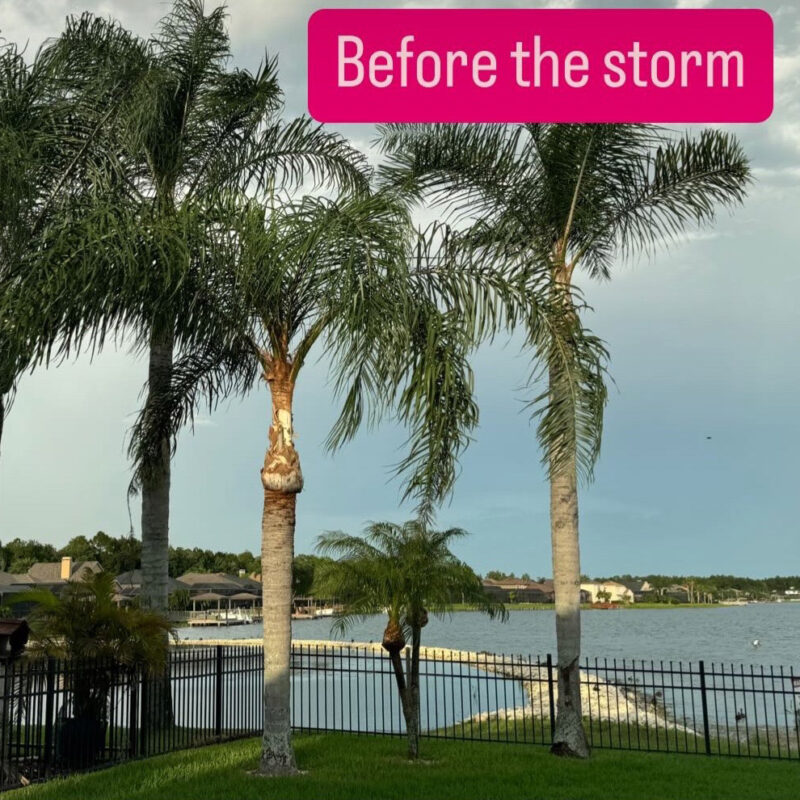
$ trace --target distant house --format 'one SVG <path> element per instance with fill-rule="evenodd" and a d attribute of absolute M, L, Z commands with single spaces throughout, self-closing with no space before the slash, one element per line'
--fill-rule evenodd
<path fill-rule="evenodd" d="M 60 562 L 38 562 L 32 565 L 26 574 L 14 576 L 17 584 L 24 584 L 39 589 L 49 589 L 57 593 L 70 582 L 83 581 L 88 573 L 94 574 L 102 572 L 102 567 L 98 561 L 75 561 L 69 556 L 62 558 Z"/>
<path fill-rule="evenodd" d="M 618 582 L 629 589 L 633 594 L 635 602 L 640 602 L 647 599 L 648 595 L 652 596 L 655 591 L 655 587 L 646 580 L 633 579 L 629 580 L 622 580 Z"/>
<path fill-rule="evenodd" d="M 513 578 L 496 580 L 492 579 L 483 580 L 484 590 L 492 597 L 502 602 L 519 602 L 552 603 L 554 599 L 554 590 L 552 580 L 537 582 Z"/>
<path fill-rule="evenodd" d="M 186 573 L 175 580 L 179 588 L 188 590 L 191 596 L 209 593 L 213 593 L 225 596 L 229 596 L 245 592 L 253 593 L 260 596 L 261 590 L 261 583 L 243 574 L 236 576 L 224 573 Z"/>
<path fill-rule="evenodd" d="M 692 593 L 689 587 L 684 585 L 675 584 L 666 588 L 663 592 L 664 596 L 680 603 L 687 603 L 691 601 L 692 597 Z"/>
<path fill-rule="evenodd" d="M 120 601 L 129 600 L 139 596 L 141 591 L 142 577 L 142 573 L 141 569 L 135 569 L 116 576 L 115 581 L 116 590 Z M 187 587 L 181 584 L 176 580 L 172 578 L 168 578 L 168 593 L 171 594 L 177 591 L 186 590 Z"/>
<path fill-rule="evenodd" d="M 592 581 L 579 584 L 581 589 L 589 595 L 589 602 L 593 603 L 602 602 L 635 602 L 634 592 L 622 583 L 614 581 Z"/>
<path fill-rule="evenodd" d="M 32 587 L 28 584 L 20 583 L 20 575 L 0 571 L 0 605 L 7 605 L 11 600 L 13 595 L 27 591 Z"/>

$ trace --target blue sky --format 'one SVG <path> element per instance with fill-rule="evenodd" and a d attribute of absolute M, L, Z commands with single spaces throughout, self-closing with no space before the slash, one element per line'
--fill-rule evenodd
<path fill-rule="evenodd" d="M 774 16 L 776 35 L 776 110 L 768 123 L 727 127 L 741 136 L 759 179 L 744 207 L 643 262 L 620 264 L 607 284 L 579 281 L 594 309 L 587 321 L 609 346 L 616 385 L 611 391 L 603 449 L 594 484 L 582 491 L 582 571 L 594 575 L 630 572 L 776 574 L 800 573 L 798 516 L 800 432 L 796 409 L 800 388 L 800 322 L 798 318 L 800 227 L 800 5 L 763 3 Z M 139 404 L 146 366 L 122 349 L 24 377 L 5 430 L 0 468 L 0 539 L 33 537 L 58 544 L 77 534 L 127 532 L 125 433 Z M 477 354 L 475 364 L 481 422 L 451 502 L 440 514 L 440 524 L 462 526 L 473 534 L 457 551 L 479 571 L 495 568 L 550 575 L 548 495 L 533 431 L 523 407 L 529 363 L 514 342 L 502 342 Z M 260 545 L 261 486 L 259 477 L 269 421 L 267 392 L 263 387 L 245 399 L 230 400 L 181 439 L 173 473 L 171 539 L 176 545 L 257 551 Z M 388 468 L 398 459 L 403 433 L 390 425 L 361 435 L 335 458 L 324 454 L 321 447 L 336 412 L 323 364 L 311 362 L 297 386 L 295 423 L 307 486 L 298 503 L 297 552 L 308 552 L 323 529 L 359 530 L 366 520 L 407 518 L 411 510 L 398 507 L 399 485 L 388 482 Z M 265 51 L 278 52 L 289 114 L 305 108 L 305 23 L 313 9 L 338 3 L 286 3 L 275 0 L 233 0 L 228 4 L 236 63 L 253 67 Z M 60 31 L 64 15 L 87 9 L 114 16 L 141 34 L 149 31 L 168 5 L 149 1 L 0 0 L 0 32 L 8 39 L 36 44 Z M 367 126 L 340 126 L 340 130 L 366 149 L 373 133 Z M 490 6 L 483 3 L 420 3 L 415 5 Z M 752 4 L 677 3 L 718 7 Z"/>

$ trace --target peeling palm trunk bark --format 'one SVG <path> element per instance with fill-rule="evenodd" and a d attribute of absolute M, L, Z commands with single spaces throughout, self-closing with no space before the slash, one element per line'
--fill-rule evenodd
<path fill-rule="evenodd" d="M 151 464 L 145 465 L 141 487 L 142 497 L 141 531 L 142 537 L 142 601 L 144 606 L 160 612 L 166 612 L 168 607 L 169 519 L 170 484 L 171 478 L 169 436 L 164 436 L 160 444 L 160 451 Z M 173 333 L 171 325 L 166 330 L 154 331 L 151 337 L 149 357 L 148 390 L 145 411 L 155 413 L 170 387 L 173 364 Z"/>
<path fill-rule="evenodd" d="M 267 775 L 284 775 L 297 773 L 291 738 L 290 693 L 292 568 L 294 545 L 296 494 L 302 490 L 303 480 L 298 455 L 293 444 L 292 410 L 293 382 L 290 363 L 286 360 L 266 359 L 265 364 L 265 378 L 269 384 L 272 401 L 272 424 L 269 431 L 269 446 L 261 476 L 264 489 L 264 503 L 262 521 L 262 575 L 264 658 L 264 719 L 260 773 Z"/>

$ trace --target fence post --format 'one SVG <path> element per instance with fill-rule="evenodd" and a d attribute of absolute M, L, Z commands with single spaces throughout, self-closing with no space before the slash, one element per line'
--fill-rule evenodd
<path fill-rule="evenodd" d="M 220 738 L 222 733 L 222 713 L 223 691 L 223 645 L 216 645 L 216 670 L 215 693 L 215 733 L 217 738 Z"/>
<path fill-rule="evenodd" d="M 147 669 L 146 668 L 141 671 L 140 693 L 141 697 L 140 731 L 138 755 L 147 756 L 147 727 L 150 716 L 148 707 L 149 703 L 149 685 Z"/>
<path fill-rule="evenodd" d="M 550 720 L 551 740 L 555 735 L 556 719 L 553 668 L 552 656 L 549 652 L 546 657 L 548 684 L 548 689 L 550 716 Z"/>
<path fill-rule="evenodd" d="M 138 738 L 137 733 L 139 713 L 139 676 L 140 674 L 137 670 L 133 675 L 131 682 L 129 697 L 129 741 L 130 757 L 135 758 L 138 753 Z"/>
<path fill-rule="evenodd" d="M 14 686 L 13 673 L 14 665 L 13 661 L 0 660 L 0 677 L 2 677 L 2 701 L 0 701 L 0 762 L 4 765 L 10 761 L 11 739 L 9 709 L 11 699 L 9 688 Z M 0 787 L 5 787 L 5 777 L 0 773 Z"/>
<path fill-rule="evenodd" d="M 44 753 L 44 763 L 46 772 L 52 762 L 53 746 L 55 693 L 56 673 L 56 660 L 52 657 L 47 658 L 46 683 L 45 716 Z"/>
<path fill-rule="evenodd" d="M 703 724 L 705 747 L 705 751 L 707 755 L 711 755 L 711 747 L 709 721 L 706 687 L 706 679 L 704 661 L 700 659 L 699 664 L 700 687 L 701 695 L 701 704 L 703 716 Z"/>

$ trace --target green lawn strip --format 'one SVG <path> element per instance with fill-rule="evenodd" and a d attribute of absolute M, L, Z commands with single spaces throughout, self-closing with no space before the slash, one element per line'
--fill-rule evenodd
<path fill-rule="evenodd" d="M 666 725 L 663 721 L 649 726 L 584 718 L 584 724 L 591 747 L 598 750 L 607 749 L 705 755 L 705 740 L 702 732 L 695 733 Z M 461 740 L 465 739 L 503 743 L 529 743 L 550 746 L 550 718 L 528 717 L 516 720 L 493 716 L 487 720 L 466 720 L 453 726 L 435 731 L 431 735 L 437 738 Z M 710 735 L 709 744 L 712 755 L 772 758 L 789 756 L 800 759 L 800 734 L 774 727 L 770 732 L 742 729 L 738 733 L 733 725 L 727 739 L 723 730 L 719 736 Z"/>
<path fill-rule="evenodd" d="M 690 603 L 661 603 L 644 601 L 636 603 L 620 603 L 613 609 L 597 608 L 590 604 L 581 604 L 582 610 L 594 611 L 599 610 L 623 610 L 700 609 L 721 608 L 725 607 L 718 604 Z M 554 603 L 519 602 L 521 603 L 505 603 L 506 610 L 510 611 L 533 610 L 554 611 Z M 461 612 L 476 611 L 475 606 L 467 604 L 454 604 L 448 608 L 448 612 Z"/>
<path fill-rule="evenodd" d="M 696 756 L 596 751 L 589 762 L 556 759 L 545 748 L 533 746 L 423 740 L 422 747 L 423 763 L 411 764 L 404 759 L 404 741 L 400 738 L 324 734 L 296 736 L 297 761 L 306 774 L 291 779 L 265 779 L 250 774 L 258 762 L 259 740 L 250 739 L 170 754 L 5 793 L 6 800 L 251 800 L 361 800 L 402 800 L 416 798 L 439 798 L 443 800 L 609 800 L 641 800 L 642 796 L 656 800 L 753 800 L 792 800 L 799 795 L 800 763 Z"/>

